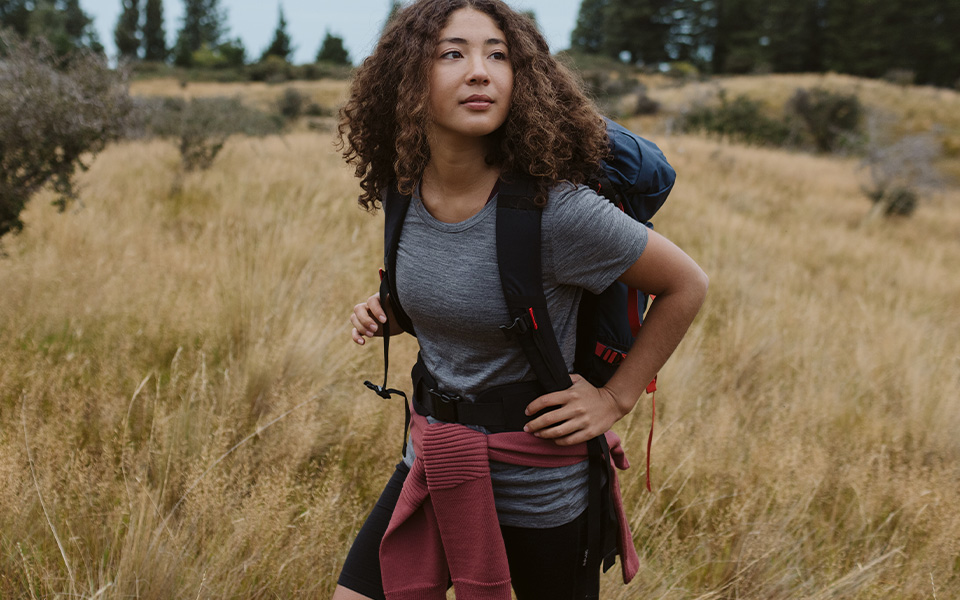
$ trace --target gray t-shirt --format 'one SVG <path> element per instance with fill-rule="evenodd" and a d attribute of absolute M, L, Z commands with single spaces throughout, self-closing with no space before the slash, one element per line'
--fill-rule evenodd
<path fill-rule="evenodd" d="M 536 378 L 518 342 L 507 340 L 498 327 L 509 321 L 497 267 L 495 199 L 466 221 L 445 224 L 431 216 L 415 193 L 404 223 L 398 249 L 396 268 L 397 295 L 416 328 L 422 359 L 441 389 L 472 401 L 480 391 L 498 385 Z M 583 289 L 599 294 L 639 258 L 647 242 L 647 229 L 588 188 L 565 184 L 553 188 L 543 213 L 541 249 L 544 291 L 552 324 L 570 372 L 574 359 L 577 313 Z M 587 504 L 587 463 L 555 468 L 524 467 L 491 461 L 491 475 L 498 515 L 502 525 L 541 528 L 559 526 L 576 518 Z M 408 445 L 406 460 L 409 466 L 413 460 L 412 446 Z"/>

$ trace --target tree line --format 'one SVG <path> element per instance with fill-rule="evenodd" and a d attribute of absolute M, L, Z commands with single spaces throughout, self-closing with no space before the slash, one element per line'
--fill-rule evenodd
<path fill-rule="evenodd" d="M 183 0 L 184 11 L 181 24 L 172 46 L 168 44 L 164 23 L 164 0 L 119 0 L 121 10 L 114 31 L 114 39 L 119 57 L 126 60 L 142 60 L 156 62 L 172 62 L 179 66 L 239 67 L 249 62 L 247 51 L 239 37 L 231 38 L 227 35 L 227 13 L 218 0 Z M 60 57 L 82 48 L 104 53 L 104 48 L 95 31 L 92 18 L 83 11 L 78 0 L 0 0 L 0 29 L 11 29 L 21 37 L 46 39 Z M 295 48 L 287 28 L 287 22 L 281 5 L 279 9 L 278 21 L 271 42 L 258 59 L 262 62 L 272 57 L 289 63 Z M 349 66 L 351 60 L 342 38 L 327 31 L 316 56 L 317 61 Z"/>
<path fill-rule="evenodd" d="M 955 0 L 583 0 L 571 39 L 571 49 L 576 52 L 602 55 L 633 64 L 657 67 L 663 63 L 686 62 L 707 73 L 728 74 L 767 72 L 816 72 L 833 71 L 869 77 L 898 76 L 920 84 L 951 86 L 960 84 L 960 2 Z"/>
<path fill-rule="evenodd" d="M 10 29 L 23 38 L 36 37 L 47 40 L 57 55 L 64 56 L 77 49 L 86 48 L 102 53 L 103 47 L 93 26 L 93 20 L 82 9 L 78 0 L 0 0 L 0 29 Z"/>
<path fill-rule="evenodd" d="M 114 31 L 116 45 L 120 56 L 127 59 L 140 59 L 163 62 L 172 59 L 177 66 L 242 66 L 248 62 L 246 49 L 239 37 L 227 38 L 227 15 L 218 0 L 183 0 L 184 10 L 182 24 L 172 48 L 165 48 L 166 38 L 163 29 L 163 0 L 121 0 L 121 12 Z M 283 9 L 280 4 L 277 24 L 271 42 L 259 57 L 260 62 L 272 57 L 289 62 L 295 49 L 287 28 L 287 23 Z M 351 61 L 341 38 L 327 31 L 315 60 L 349 65 Z"/>

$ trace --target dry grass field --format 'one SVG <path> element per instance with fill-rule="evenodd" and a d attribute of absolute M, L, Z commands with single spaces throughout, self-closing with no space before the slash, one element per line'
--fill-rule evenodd
<path fill-rule="evenodd" d="M 60 215 L 40 196 L 27 207 L 23 234 L 4 238 L 0 270 L 0 599 L 329 598 L 348 546 L 399 456 L 404 411 L 366 391 L 361 381 L 382 377 L 379 341 L 361 349 L 349 342 L 347 311 L 376 286 L 383 220 L 356 207 L 357 184 L 334 150 L 329 134 L 299 132 L 261 139 L 232 138 L 210 169 L 178 179 L 179 157 L 173 143 L 157 141 L 113 144 L 79 177 L 81 202 Z M 635 465 L 622 480 L 642 567 L 636 581 L 623 587 L 613 569 L 603 577 L 603 599 L 948 599 L 960 597 L 960 197 L 957 188 L 944 189 L 909 218 L 862 223 L 870 204 L 861 194 L 857 160 L 737 146 L 687 135 L 655 138 L 680 173 L 677 185 L 656 226 L 688 251 L 712 277 L 708 300 L 688 336 L 661 374 L 653 462 L 653 494 L 643 488 L 644 445 L 650 414 L 648 401 L 617 426 Z M 416 346 L 398 337 L 391 360 L 391 384 L 405 387 Z"/>

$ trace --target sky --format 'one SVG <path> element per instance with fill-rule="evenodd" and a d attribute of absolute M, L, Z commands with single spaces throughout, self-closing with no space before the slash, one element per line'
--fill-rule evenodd
<path fill-rule="evenodd" d="M 354 64 L 372 52 L 392 0 L 221 0 L 220 4 L 227 12 L 228 38 L 241 37 L 249 60 L 258 58 L 271 41 L 278 22 L 278 7 L 282 5 L 287 23 L 287 29 L 295 47 L 293 63 L 312 62 L 327 31 L 343 38 Z M 580 0 L 506 0 L 516 10 L 532 10 L 553 52 L 568 48 L 570 36 L 579 10 Z M 113 33 L 121 8 L 121 0 L 80 0 L 81 7 L 94 19 L 94 25 L 110 57 L 116 54 Z M 183 0 L 164 0 L 165 27 L 168 43 L 171 47 L 181 24 L 183 9 Z"/>

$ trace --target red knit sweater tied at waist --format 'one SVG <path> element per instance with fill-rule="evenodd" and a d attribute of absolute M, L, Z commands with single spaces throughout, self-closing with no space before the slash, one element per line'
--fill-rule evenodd
<path fill-rule="evenodd" d="M 385 595 L 388 600 L 445 600 L 448 581 L 452 580 L 458 600 L 510 600 L 510 574 L 494 503 L 489 467 L 489 460 L 524 466 L 553 467 L 571 465 L 587 459 L 586 444 L 564 447 L 523 432 L 508 432 L 487 435 L 461 425 L 444 423 L 428 424 L 425 418 L 414 412 L 411 430 L 416 459 L 406 479 L 380 548 L 381 571 Z M 619 525 L 619 552 L 624 583 L 629 582 L 638 570 L 639 562 L 623 509 L 616 469 L 611 469 L 614 503 Z M 630 467 L 617 435 L 607 431 L 611 462 L 618 470 Z"/>

